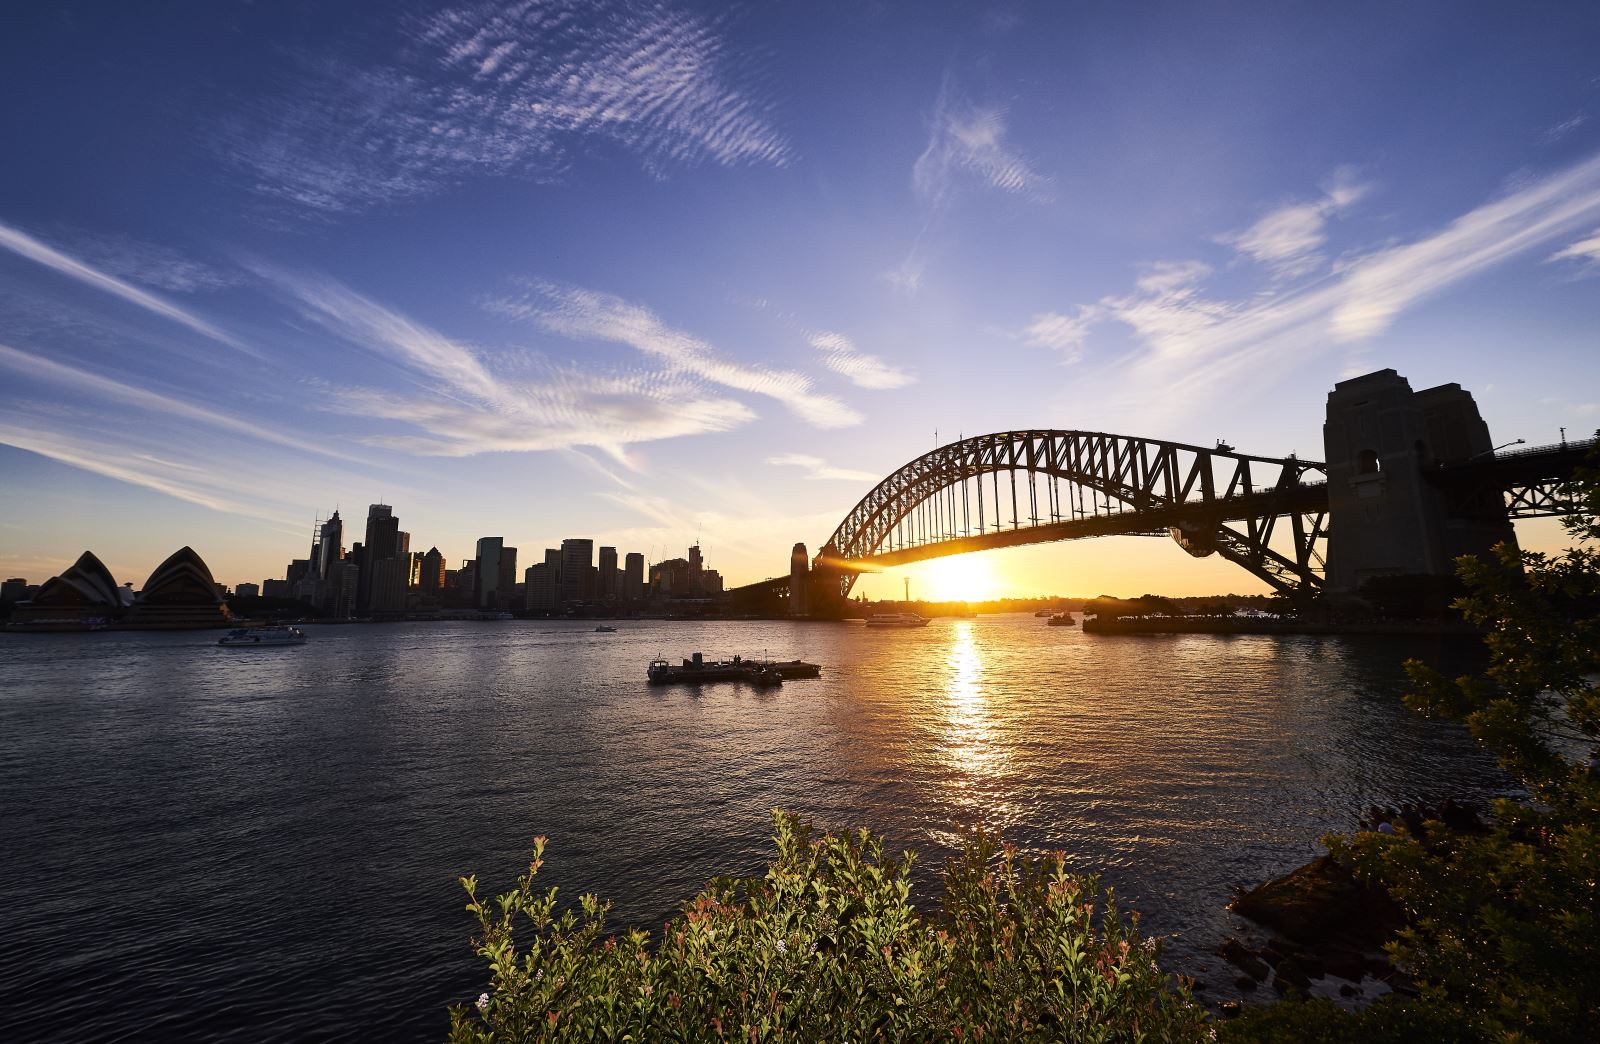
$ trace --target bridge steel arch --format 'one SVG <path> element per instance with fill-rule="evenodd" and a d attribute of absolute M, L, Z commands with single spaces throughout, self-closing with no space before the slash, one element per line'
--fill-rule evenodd
<path fill-rule="evenodd" d="M 994 433 L 962 439 L 919 456 L 884 479 L 848 513 L 814 561 L 820 575 L 837 577 L 839 597 L 846 597 L 861 571 L 983 549 L 1103 535 L 1169 535 L 1193 556 L 1220 554 L 1287 595 L 1310 598 L 1322 591 L 1327 520 L 1326 465 L 1317 461 L 1244 455 L 1223 444 L 1213 448 L 1098 432 L 1035 429 Z"/>

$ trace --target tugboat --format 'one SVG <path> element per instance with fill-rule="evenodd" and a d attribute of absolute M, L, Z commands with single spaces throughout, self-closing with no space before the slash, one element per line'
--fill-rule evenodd
<path fill-rule="evenodd" d="M 1047 621 L 1047 626 L 1061 626 L 1072 627 L 1078 625 L 1072 613 L 1070 611 L 1063 612 L 1050 616 Z"/>
<path fill-rule="evenodd" d="M 243 628 L 233 629 L 217 641 L 219 646 L 256 648 L 274 646 L 301 645 L 307 641 L 306 635 L 298 628 L 287 626 L 270 626 L 255 629 Z"/>
<path fill-rule="evenodd" d="M 647 670 L 647 681 L 653 685 L 684 683 L 693 684 L 722 681 L 744 681 L 762 687 L 780 684 L 787 679 L 820 677 L 820 666 L 799 660 L 785 661 L 748 660 L 738 656 L 731 660 L 709 661 L 697 652 L 677 666 L 662 658 L 651 661 Z"/>
<path fill-rule="evenodd" d="M 866 626 L 871 627 L 900 628 L 906 628 L 926 626 L 929 621 L 915 613 L 880 613 L 870 616 L 866 621 Z"/>

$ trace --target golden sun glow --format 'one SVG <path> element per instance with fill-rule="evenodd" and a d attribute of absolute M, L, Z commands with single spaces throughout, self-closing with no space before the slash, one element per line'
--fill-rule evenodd
<path fill-rule="evenodd" d="M 910 594 L 913 599 L 932 601 L 981 601 L 999 597 L 1001 593 L 1000 583 L 992 564 L 980 552 L 932 560 L 906 569 L 902 575 L 910 577 Z"/>

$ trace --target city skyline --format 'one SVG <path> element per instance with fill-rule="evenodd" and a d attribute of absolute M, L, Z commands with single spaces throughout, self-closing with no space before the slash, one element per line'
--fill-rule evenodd
<path fill-rule="evenodd" d="M 93 547 L 119 579 L 137 579 L 175 545 L 193 544 L 223 583 L 260 582 L 303 545 L 308 504 L 364 505 L 404 502 L 408 530 L 457 561 L 487 532 L 533 556 L 574 532 L 622 550 L 705 545 L 733 586 L 782 574 L 795 541 L 815 550 L 875 482 L 937 442 L 1028 425 L 1105 431 L 1317 458 L 1326 391 L 1350 374 L 1393 366 L 1420 387 L 1457 381 L 1475 395 L 1496 440 L 1547 443 L 1600 428 L 1600 70 L 1590 53 L 1600 14 L 1572 7 L 1540 19 L 1481 4 L 1204 14 L 1173 5 L 1148 21 L 1126 10 L 884 5 L 865 10 L 549 4 L 406 7 L 384 23 L 295 4 L 176 13 L 56 9 L 25 12 L 0 48 L 11 107 L 0 118 L 16 160 L 0 173 L 0 459 L 0 574 L 44 579 Z M 930 597 L 1255 590 L 1232 566 L 1127 537 L 947 559 L 911 569 Z M 1553 522 L 1517 527 L 1534 550 L 1560 545 Z M 864 579 L 862 593 L 894 597 L 897 573 Z M 528 11 L 560 13 L 567 28 L 553 34 Z"/>

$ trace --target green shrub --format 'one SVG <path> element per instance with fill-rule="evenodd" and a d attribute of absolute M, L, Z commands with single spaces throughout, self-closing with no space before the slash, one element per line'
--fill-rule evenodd
<path fill-rule="evenodd" d="M 1124 919 L 1096 878 L 1068 874 L 1062 854 L 1032 860 L 980 833 L 946 869 L 943 913 L 926 917 L 910 906 L 912 853 L 890 859 L 870 833 L 814 838 L 796 817 L 774 812 L 776 855 L 764 877 L 715 880 L 665 928 L 655 946 L 643 930 L 610 936 L 604 923 L 608 905 L 587 894 L 576 909 L 558 911 L 555 889 L 536 890 L 533 883 L 543 861 L 544 839 L 536 839 L 534 859 L 515 889 L 489 902 L 478 900 L 475 878 L 462 879 L 480 928 L 475 951 L 489 963 L 490 985 L 477 1004 L 451 1008 L 451 1041 L 591 1040 L 964 1040 L 1195 1041 L 1209 1036 L 1207 1016 L 1182 983 L 1175 984 L 1156 966 L 1156 941 L 1138 937 L 1136 914 Z"/>

